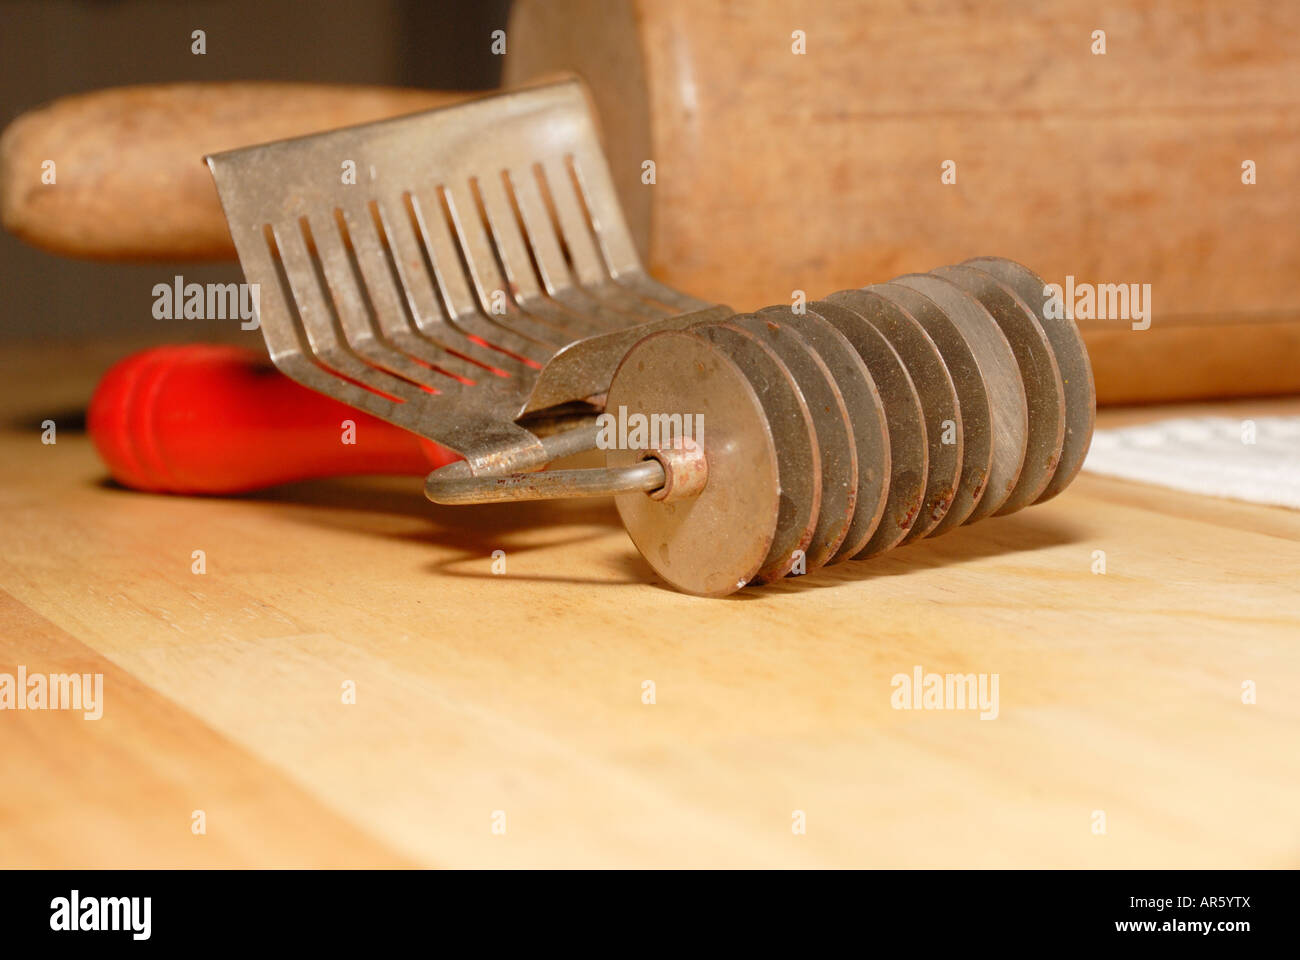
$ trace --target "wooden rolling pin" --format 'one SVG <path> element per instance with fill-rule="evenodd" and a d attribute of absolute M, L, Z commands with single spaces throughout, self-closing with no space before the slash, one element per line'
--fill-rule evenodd
<path fill-rule="evenodd" d="M 465 98 L 468 94 L 379 87 L 355 87 L 278 83 L 193 84 L 117 88 L 63 98 L 19 116 L 0 136 L 0 213 L 5 229 L 29 243 L 57 254 L 107 260 L 234 259 L 235 252 L 210 174 L 202 160 L 204 154 L 433 108 Z M 52 162 L 54 183 L 48 183 L 48 162 Z"/>
<path fill-rule="evenodd" d="M 503 80 L 508 87 L 563 70 L 586 78 L 602 123 L 612 173 L 630 228 L 652 272 L 669 284 L 741 310 L 788 299 L 796 287 L 813 296 L 990 251 L 1025 262 L 1052 282 L 1151 284 L 1155 312 L 1149 330 L 1105 320 L 1079 322 L 1093 360 L 1100 404 L 1300 392 L 1300 314 L 1291 287 L 1300 262 L 1295 226 L 1300 207 L 1300 7 L 1263 0 L 1239 0 L 1229 30 L 1183 0 L 1117 0 L 1103 25 L 1091 0 L 1059 0 L 1048 17 L 1036 15 L 1032 4 L 972 5 L 960 0 L 805 3 L 801 0 L 753 0 L 741 6 L 699 0 L 515 0 Z M 6 229 L 53 252 L 106 259 L 228 258 L 234 255 L 209 177 L 199 161 L 203 153 L 436 106 L 464 95 L 404 90 L 233 83 L 126 89 L 69 98 L 17 119 L 0 139 L 0 208 Z M 58 188 L 40 183 L 45 160 L 57 161 Z M 1110 46 L 1100 55 L 1093 32 L 1105 28 Z M 644 181 L 646 161 L 654 161 L 654 183 Z"/>

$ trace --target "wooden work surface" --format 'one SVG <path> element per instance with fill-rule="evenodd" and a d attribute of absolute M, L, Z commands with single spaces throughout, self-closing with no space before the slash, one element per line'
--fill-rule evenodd
<path fill-rule="evenodd" d="M 633 866 L 1300 866 L 1300 513 L 1219 501 L 1084 475 L 1059 500 L 888 555 L 716 602 L 655 586 L 607 502 L 468 508 L 432 507 L 413 478 L 332 480 L 226 501 L 146 496 L 111 487 L 73 416 L 112 354 L 62 356 L 7 349 L 0 367 L 0 671 L 104 673 L 104 718 L 54 711 L 0 712 L 0 866 Z M 891 677 L 919 666 L 933 673 L 998 673 L 1000 715 L 891 709 Z M 1234 416 L 1300 409 L 1296 400 L 1231 406 Z M 56 446 L 42 446 L 37 425 L 48 416 L 61 424 Z M 1102 413 L 1101 426 L 1169 411 Z M 507 552 L 507 575 L 489 572 L 494 549 Z M 206 551 L 207 574 L 191 573 L 193 550 Z M 1258 704 L 1241 703 L 1245 680 L 1258 684 Z M 807 835 L 791 833 L 793 811 L 806 812 Z M 191 833 L 192 811 L 205 811 L 207 834 Z M 1107 573 L 1092 574 L 1093 550 L 1106 551 Z M 344 682 L 356 682 L 356 705 L 341 703 Z M 641 703 L 644 680 L 655 682 L 656 704 Z M 493 811 L 505 811 L 506 834 L 493 834 Z M 1096 810 L 1106 813 L 1106 834 L 1092 832 Z"/>

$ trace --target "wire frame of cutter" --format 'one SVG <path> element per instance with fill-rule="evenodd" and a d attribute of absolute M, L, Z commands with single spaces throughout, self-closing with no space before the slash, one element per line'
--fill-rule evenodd
<path fill-rule="evenodd" d="M 548 459 L 536 436 L 514 423 L 540 370 L 561 348 L 576 341 L 710 306 L 655 281 L 641 265 L 617 199 L 585 91 L 575 79 L 499 95 L 419 114 L 217 154 L 208 159 L 247 281 L 260 287 L 260 325 L 273 362 L 292 379 L 457 451 L 473 472 L 502 472 Z"/>

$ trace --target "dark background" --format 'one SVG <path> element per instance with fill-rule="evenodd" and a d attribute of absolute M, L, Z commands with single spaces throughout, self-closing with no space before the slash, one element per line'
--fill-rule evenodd
<path fill-rule="evenodd" d="M 510 0 L 171 0 L 0 0 L 0 123 L 6 124 L 24 111 L 61 96 L 112 86 L 160 82 L 263 80 L 397 85 L 427 88 L 476 90 L 498 86 L 502 58 L 490 54 L 490 32 L 505 28 Z M 232 336 L 229 323 L 154 319 L 152 286 L 181 273 L 189 283 L 226 282 L 242 279 L 237 263 L 133 265 L 72 260 L 34 249 L 0 232 L 0 341 L 51 340 L 64 343 L 94 336 L 131 345 Z M 207 53 L 199 57 L 190 51 L 194 29 L 206 31 Z"/>

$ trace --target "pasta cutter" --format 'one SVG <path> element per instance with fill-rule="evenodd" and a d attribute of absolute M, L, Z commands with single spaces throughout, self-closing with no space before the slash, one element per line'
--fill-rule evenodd
<path fill-rule="evenodd" d="M 440 504 L 611 495 L 635 546 L 664 581 L 688 593 L 715 597 L 843 559 L 866 557 L 989 515 L 1010 512 L 1060 493 L 1080 468 L 1092 434 L 1096 400 L 1087 354 L 1072 321 L 1046 315 L 1042 279 L 1012 261 L 984 258 L 812 301 L 739 314 L 659 284 L 642 266 L 617 200 L 584 88 L 566 80 L 396 119 L 216 154 L 208 158 L 246 279 L 260 288 L 260 324 L 273 363 L 294 380 L 446 447 L 464 458 L 429 473 L 425 494 Z M 604 447 L 604 468 L 541 470 L 564 455 Z"/>

